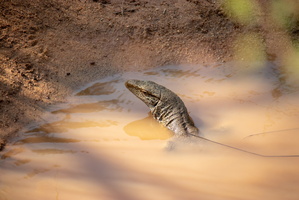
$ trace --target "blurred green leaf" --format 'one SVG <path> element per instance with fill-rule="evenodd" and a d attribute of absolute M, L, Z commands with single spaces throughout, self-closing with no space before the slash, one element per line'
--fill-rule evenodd
<path fill-rule="evenodd" d="M 274 18 L 275 23 L 284 28 L 289 28 L 294 22 L 294 17 L 296 13 L 296 5 L 299 3 L 291 0 L 274 0 L 272 1 L 271 2 L 271 13 L 273 20 Z"/>
<path fill-rule="evenodd" d="M 259 8 L 253 0 L 225 0 L 224 3 L 224 7 L 227 13 L 233 18 L 240 23 L 245 24 L 251 24 L 256 22 L 257 16 L 256 18 L 256 13 L 258 13 L 260 9 Z"/>

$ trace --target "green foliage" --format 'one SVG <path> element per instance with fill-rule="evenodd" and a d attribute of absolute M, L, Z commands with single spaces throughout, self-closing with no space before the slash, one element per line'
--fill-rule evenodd
<path fill-rule="evenodd" d="M 244 61 L 247 63 L 252 63 L 249 68 L 244 67 L 242 70 L 245 72 L 249 70 L 253 70 L 259 67 L 263 67 L 267 57 L 266 44 L 262 38 L 269 36 L 270 40 L 274 39 L 277 46 L 276 48 L 278 58 L 281 62 L 281 72 L 285 74 L 290 84 L 299 86 L 299 45 L 298 40 L 299 20 L 299 0 L 270 0 L 266 1 L 252 0 L 223 0 L 223 7 L 228 16 L 233 20 L 248 29 L 247 33 L 242 33 L 235 39 L 233 51 L 234 59 L 238 61 Z M 253 28 L 255 27 L 263 27 L 263 30 Z"/>
<path fill-rule="evenodd" d="M 271 14 L 273 19 L 276 24 L 283 28 L 288 29 L 294 25 L 295 24 L 296 12 L 296 5 L 299 4 L 292 0 L 274 0 L 272 1 L 271 2 Z"/>
<path fill-rule="evenodd" d="M 224 6 L 225 10 L 228 14 L 230 16 L 236 21 L 242 24 L 249 24 L 256 23 L 257 17 L 257 15 L 255 15 L 259 12 L 259 8 L 255 3 L 255 1 L 249 0 L 225 0 L 224 2 Z"/>

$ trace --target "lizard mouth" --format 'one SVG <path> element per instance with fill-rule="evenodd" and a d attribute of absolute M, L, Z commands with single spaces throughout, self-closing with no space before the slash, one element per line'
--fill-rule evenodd
<path fill-rule="evenodd" d="M 125 82 L 125 84 L 126 88 L 130 90 L 133 94 L 136 92 L 133 92 L 139 90 L 139 89 L 135 83 L 135 81 L 133 80 L 129 80 Z"/>
<path fill-rule="evenodd" d="M 130 80 L 129 80 L 125 82 L 125 86 L 128 88 L 132 86 L 132 83 L 131 85 Z"/>
<path fill-rule="evenodd" d="M 132 85 L 131 80 L 129 80 L 125 82 L 125 86 L 129 89 L 129 88 L 133 87 L 133 83 Z"/>
<path fill-rule="evenodd" d="M 125 85 L 128 89 L 133 88 L 139 88 L 137 86 L 137 82 L 136 84 L 137 80 L 129 80 L 125 82 Z"/>

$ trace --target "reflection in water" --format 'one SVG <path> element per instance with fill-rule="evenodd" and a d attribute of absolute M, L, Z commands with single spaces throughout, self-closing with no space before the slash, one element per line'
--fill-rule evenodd
<path fill-rule="evenodd" d="M 186 70 L 170 69 L 163 69 L 165 70 L 160 70 L 166 75 L 164 76 L 169 76 L 175 78 L 188 77 L 186 78 L 191 77 L 197 77 L 201 75 L 195 71 Z"/>
<path fill-rule="evenodd" d="M 60 121 L 49 123 L 44 124 L 37 128 L 32 129 L 28 131 L 25 132 L 28 133 L 36 133 L 34 132 L 41 133 L 54 133 L 52 132 L 58 133 L 62 133 L 67 131 L 70 129 L 90 128 L 93 127 L 107 127 L 115 125 L 116 125 L 119 123 L 116 121 L 109 120 L 97 122 L 95 121 L 91 121 L 87 120 L 82 122 L 80 121 L 68 121 L 62 120 Z"/>
<path fill-rule="evenodd" d="M 276 88 L 272 90 L 272 95 L 274 99 L 277 99 L 281 97 L 282 95 L 282 93 L 280 89 L 278 88 Z"/>
<path fill-rule="evenodd" d="M 30 162 L 32 160 L 28 159 L 24 159 L 22 160 L 18 160 L 13 163 L 17 166 L 18 166 L 26 164 Z"/>
<path fill-rule="evenodd" d="M 59 154 L 72 153 L 76 153 L 76 151 L 70 150 L 53 149 L 52 149 L 38 149 L 34 150 L 31 150 L 35 153 L 42 154 Z"/>
<path fill-rule="evenodd" d="M 122 85 L 128 79 L 137 79 L 152 80 L 169 88 L 181 96 L 185 103 L 192 118 L 205 137 L 223 143 L 266 155 L 283 154 L 299 154 L 299 132 L 297 128 L 299 113 L 298 88 L 281 82 L 276 66 L 269 63 L 264 69 L 244 75 L 239 73 L 238 69 L 228 66 L 168 66 L 137 73 L 127 72 L 117 78 L 109 77 L 86 88 L 70 98 L 68 105 L 58 105 L 59 109 L 52 111 L 48 121 L 43 124 L 22 132 L 22 136 L 0 153 L 0 199 L 7 200 L 17 199 L 74 200 L 78 199 L 93 200 L 139 200 L 224 199 L 254 200 L 258 199 L 285 200 L 298 200 L 299 178 L 299 158 L 261 158 L 239 152 L 209 143 L 198 143 L 200 149 L 186 143 L 187 151 L 176 150 L 169 152 L 163 150 L 167 141 L 173 135 L 149 116 L 144 118 L 149 109 Z M 245 137 L 254 133 L 272 131 L 286 129 L 282 132 L 261 134 Z"/>
<path fill-rule="evenodd" d="M 117 79 L 112 81 L 110 81 L 102 83 L 96 83 L 89 87 L 81 91 L 76 94 L 77 96 L 92 95 L 108 95 L 114 93 L 116 91 L 113 85 L 114 83 L 118 83 Z"/>
<path fill-rule="evenodd" d="M 33 171 L 27 174 L 24 178 L 27 179 L 31 178 L 39 174 L 48 172 L 49 171 L 51 170 L 49 169 L 34 169 Z"/>
<path fill-rule="evenodd" d="M 13 156 L 18 154 L 24 152 L 24 148 L 16 148 L 12 149 L 8 151 L 3 154 L 2 153 L 1 159 L 4 159 L 13 157 Z"/>
<path fill-rule="evenodd" d="M 74 139 L 65 138 L 55 137 L 41 136 L 38 136 L 34 137 L 28 137 L 24 139 L 19 140 L 16 144 L 20 144 L 35 143 L 71 143 L 80 142 L 80 140 Z"/>
<path fill-rule="evenodd" d="M 118 100 L 114 99 L 110 100 L 96 103 L 80 104 L 66 109 L 56 110 L 58 111 L 53 111 L 53 114 L 62 113 L 67 113 L 65 114 L 74 113 L 83 113 L 98 112 L 104 110 L 114 110 L 121 109 L 120 105 L 119 107 L 118 104 Z"/>
<path fill-rule="evenodd" d="M 138 120 L 130 123 L 124 127 L 124 131 L 129 135 L 138 137 L 143 140 L 158 140 L 156 139 L 164 140 L 168 139 L 173 136 L 172 132 L 170 131 L 166 128 L 160 125 L 157 121 L 153 119 L 151 115 L 141 120 Z"/>
<path fill-rule="evenodd" d="M 200 75 L 201 74 L 197 72 L 200 70 L 191 70 L 185 69 L 167 68 L 161 68 L 159 72 L 155 71 L 150 71 L 144 72 L 144 75 L 149 76 L 161 76 L 175 78 L 181 78 L 186 77 L 184 78 L 193 77 L 199 77 Z"/>

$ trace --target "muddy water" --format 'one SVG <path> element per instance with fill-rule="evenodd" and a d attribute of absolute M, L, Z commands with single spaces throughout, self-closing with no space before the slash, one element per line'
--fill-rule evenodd
<path fill-rule="evenodd" d="M 206 138 L 255 152 L 268 155 L 289 154 L 299 154 L 299 131 L 292 128 L 298 128 L 299 104 L 298 100 L 299 94 L 298 88 L 290 85 L 284 75 L 279 73 L 276 65 L 269 63 L 262 69 L 245 71 L 228 65 L 190 66 L 172 66 L 162 67 L 147 71 L 121 74 L 92 83 L 70 97 L 68 103 L 50 107 L 44 117 L 45 121 L 41 124 L 34 124 L 26 128 L 17 139 L 0 154 L 0 200 L 28 199 L 59 200 L 79 199 L 92 200 L 98 199 L 104 200 L 117 199 L 126 200 L 221 199 L 299 199 L 299 158 L 272 158 L 260 157 L 236 151 L 207 142 L 199 141 L 197 146 L 186 146 L 170 152 L 164 148 L 172 133 L 159 125 L 149 115 L 147 107 L 124 87 L 124 82 L 128 79 L 144 79 L 156 81 L 177 93 L 184 101 L 194 121 Z M 277 130 L 285 131 L 251 135 L 255 133 L 267 132 Z"/>

